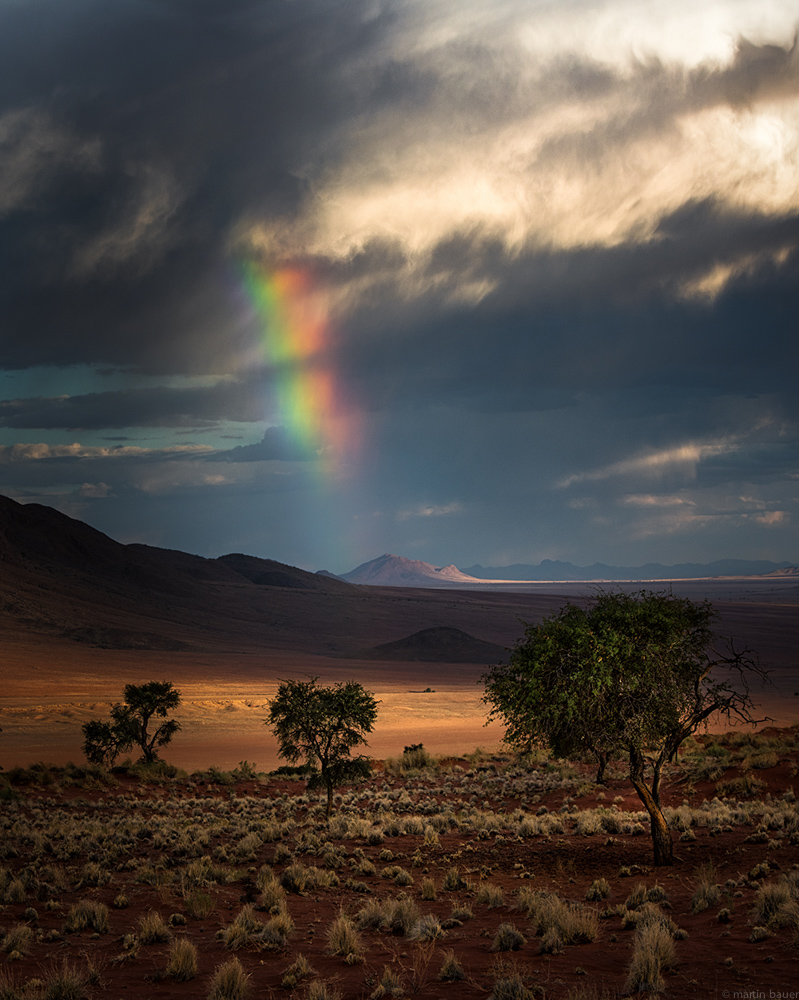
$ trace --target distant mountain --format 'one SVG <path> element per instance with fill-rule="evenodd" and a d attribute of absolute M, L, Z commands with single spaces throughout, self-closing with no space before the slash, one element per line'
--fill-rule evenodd
<path fill-rule="evenodd" d="M 352 584 L 383 586 L 421 587 L 426 588 L 480 583 L 478 579 L 465 574 L 452 565 L 444 567 L 436 567 L 431 564 L 390 554 L 385 554 L 377 558 L 362 564 L 350 572 L 340 575 L 340 579 Z"/>
<path fill-rule="evenodd" d="M 636 567 L 622 567 L 598 563 L 585 567 L 578 567 L 569 562 L 545 560 L 535 565 L 525 564 L 515 564 L 503 567 L 484 567 L 478 564 L 466 568 L 462 572 L 474 578 L 488 580 L 543 581 L 586 581 L 590 580 L 637 581 L 650 581 L 674 579 L 690 579 L 712 577 L 725 577 L 799 574 L 799 568 L 788 562 L 777 563 L 765 560 L 724 559 L 708 563 L 686 563 L 667 566 L 659 563 L 650 563 Z"/>
<path fill-rule="evenodd" d="M 530 617 L 536 609 L 550 610 L 557 599 L 485 591 L 467 601 L 450 599 L 450 595 L 431 588 L 411 601 L 390 589 L 364 589 L 323 574 L 240 553 L 211 558 L 140 544 L 123 544 L 80 521 L 42 504 L 22 504 L 0 495 L 0 628 L 6 652 L 16 644 L 45 651 L 42 655 L 58 657 L 64 644 L 139 651 L 145 663 L 150 653 L 216 651 L 263 654 L 267 651 L 338 657 L 432 628 L 470 629 L 505 648 L 518 638 L 520 618 Z M 439 634 L 440 662 L 454 654 Z M 160 676 L 159 660 L 153 667 Z"/>

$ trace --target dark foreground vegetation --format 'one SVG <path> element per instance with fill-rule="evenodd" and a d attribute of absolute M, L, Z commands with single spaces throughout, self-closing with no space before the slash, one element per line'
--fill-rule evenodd
<path fill-rule="evenodd" d="M 167 764 L 15 768 L 4 775 L 0 845 L 0 998 L 24 1000 L 128 996 L 178 998 L 296 997 L 305 1000 L 394 997 L 595 1000 L 656 991 L 675 997 L 789 996 L 799 980 L 799 818 L 793 787 L 799 764 L 799 731 L 747 731 L 686 739 L 677 762 L 664 765 L 660 795 L 665 818 L 674 841 L 674 866 L 653 869 L 648 815 L 630 787 L 627 765 L 613 759 L 606 768 L 606 785 L 595 784 L 595 767 L 569 764 L 542 754 L 490 756 L 478 751 L 466 757 L 435 761 L 416 744 L 398 759 L 377 763 L 367 782 L 340 788 L 328 823 L 325 794 L 310 793 L 294 768 L 265 775 L 245 761 L 233 772 L 180 773 Z"/>

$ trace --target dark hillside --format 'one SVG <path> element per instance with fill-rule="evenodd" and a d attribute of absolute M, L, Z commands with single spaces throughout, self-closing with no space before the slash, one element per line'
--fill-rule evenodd
<path fill-rule="evenodd" d="M 486 664 L 504 661 L 507 655 L 506 648 L 481 640 L 459 629 L 445 626 L 438 626 L 422 630 L 402 639 L 380 645 L 356 654 L 358 658 L 415 662 L 480 663 Z"/>
<path fill-rule="evenodd" d="M 352 586 L 334 576 L 308 572 L 298 568 L 272 560 L 260 558 L 239 553 L 222 556 L 215 561 L 234 571 L 238 575 L 259 586 L 284 587 L 306 590 L 343 593 L 352 592 Z"/>

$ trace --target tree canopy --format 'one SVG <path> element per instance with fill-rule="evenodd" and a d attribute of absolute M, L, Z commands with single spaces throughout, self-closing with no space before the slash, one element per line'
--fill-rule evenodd
<path fill-rule="evenodd" d="M 366 734 L 372 731 L 377 715 L 377 701 L 358 683 L 351 681 L 327 687 L 317 685 L 318 678 L 314 677 L 306 681 L 289 680 L 281 682 L 276 696 L 270 703 L 269 716 L 265 723 L 271 726 L 279 742 L 279 755 L 292 763 L 304 759 L 310 770 L 309 787 L 324 787 L 327 792 L 326 816 L 330 816 L 334 788 L 347 782 L 367 777 L 371 772 L 370 760 L 362 755 L 352 757 L 351 752 L 356 747 L 367 745 Z"/>
<path fill-rule="evenodd" d="M 624 756 L 629 762 L 631 782 L 651 817 L 655 863 L 670 864 L 673 858 L 671 840 L 660 805 L 660 786 L 663 765 L 674 758 L 682 742 L 714 714 L 753 723 L 748 677 L 765 674 L 747 650 L 737 651 L 729 641 L 721 652 L 712 627 L 718 615 L 708 601 L 697 602 L 668 593 L 641 592 L 632 594 L 602 591 L 585 608 L 569 603 L 537 625 L 529 625 L 511 652 L 508 664 L 492 666 L 484 676 L 486 702 L 492 706 L 489 718 L 501 718 L 506 726 L 506 742 L 522 751 L 543 745 L 558 757 L 580 757 L 590 753 L 598 760 L 600 781 L 608 759 Z"/>
<path fill-rule="evenodd" d="M 181 728 L 179 721 L 165 718 L 180 703 L 180 694 L 170 682 L 152 681 L 142 685 L 125 685 L 123 696 L 125 702 L 112 705 L 110 721 L 92 720 L 82 726 L 84 738 L 83 751 L 89 762 L 111 766 L 121 752 L 125 752 L 136 746 L 141 750 L 141 762 L 152 763 L 159 758 L 159 749 L 167 745 Z M 150 732 L 149 727 L 153 718 L 167 719 Z"/>

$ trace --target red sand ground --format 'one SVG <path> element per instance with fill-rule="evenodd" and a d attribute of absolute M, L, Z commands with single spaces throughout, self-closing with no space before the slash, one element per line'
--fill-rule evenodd
<path fill-rule="evenodd" d="M 137 804 L 130 818 L 155 820 L 126 855 L 132 863 L 111 872 L 109 881 L 96 887 L 76 884 L 88 858 L 79 849 L 64 863 L 72 887 L 57 894 L 58 909 L 46 910 L 31 888 L 25 902 L 6 904 L 1 919 L 6 931 L 33 905 L 39 917 L 31 922 L 38 937 L 27 957 L 1 967 L 20 982 L 46 973 L 54 961 L 91 962 L 100 974 L 95 995 L 114 999 L 129 996 L 171 999 L 205 997 L 214 968 L 235 954 L 252 977 L 252 998 L 290 996 L 279 984 L 286 969 L 301 952 L 321 977 L 345 998 L 373 997 L 386 965 L 403 981 L 405 994 L 436 1000 L 487 997 L 497 976 L 497 961 L 514 962 L 530 986 L 553 998 L 622 995 L 635 932 L 623 927 L 618 914 L 602 920 L 596 942 L 566 946 L 560 954 L 544 955 L 523 914 L 514 909 L 513 896 L 523 886 L 555 891 L 566 900 L 582 902 L 593 879 L 606 878 L 612 888 L 609 900 L 590 904 L 599 911 L 622 903 L 639 883 L 666 889 L 669 915 L 689 936 L 675 942 L 677 965 L 665 976 L 667 997 L 780 1000 L 799 990 L 797 926 L 778 928 L 763 942 L 753 943 L 751 911 L 759 886 L 799 867 L 798 816 L 793 835 L 770 833 L 770 843 L 750 842 L 754 827 L 696 828 L 694 842 L 675 841 L 676 864 L 663 870 L 651 867 L 651 842 L 648 833 L 582 836 L 569 829 L 561 835 L 523 839 L 511 835 L 454 829 L 440 834 L 440 844 L 426 848 L 420 835 L 389 836 L 374 846 L 363 837 L 332 841 L 346 854 L 335 867 L 340 886 L 288 895 L 288 910 L 296 926 L 285 949 L 226 951 L 216 932 L 231 921 L 245 901 L 258 898 L 253 881 L 262 864 L 271 864 L 278 876 L 290 861 L 274 862 L 277 843 L 265 841 L 247 861 L 233 861 L 241 876 L 231 885 L 211 885 L 216 907 L 206 920 L 189 919 L 173 933 L 190 938 L 199 948 L 199 975 L 185 984 L 163 977 L 170 944 L 142 945 L 133 957 L 123 947 L 122 936 L 137 932 L 139 918 L 152 908 L 166 917 L 186 910 L 178 874 L 189 858 L 175 856 L 168 844 L 155 844 L 159 815 L 186 815 L 185 824 L 209 822 L 248 795 L 268 807 L 284 796 L 301 795 L 303 783 L 272 779 L 227 785 L 201 781 L 146 785 L 122 776 L 118 785 L 107 789 L 18 786 L 22 799 L 5 805 L 2 844 L 11 873 L 58 863 L 45 851 L 32 860 L 32 844 L 20 831 L 37 813 L 63 809 L 64 823 L 107 822 L 122 807 L 117 796 L 133 796 Z M 457 812 L 470 804 L 506 817 L 521 805 L 519 797 L 501 778 L 507 760 L 487 756 L 469 761 L 462 758 L 410 778 L 378 771 L 370 784 L 384 793 L 410 788 L 410 800 L 396 800 L 398 817 L 424 810 L 426 800 L 449 801 Z M 326 953 L 326 928 L 342 909 L 354 914 L 367 898 L 396 896 L 405 890 L 425 912 L 447 918 L 456 903 L 470 906 L 475 916 L 426 947 L 385 931 L 364 931 L 365 957 L 354 966 Z M 619 768 L 602 791 L 583 779 L 582 788 L 550 790 L 527 803 L 528 813 L 614 804 L 622 812 L 638 812 L 639 804 Z M 70 905 L 84 897 L 104 902 L 110 908 L 111 934 L 61 934 Z M 766 785 L 759 795 L 780 803 L 796 777 L 799 753 L 795 744 L 774 766 L 753 772 Z M 713 782 L 689 782 L 675 770 L 664 792 L 664 803 L 698 807 L 716 793 Z M 719 902 L 704 912 L 692 914 L 691 902 L 701 868 L 711 865 L 723 892 Z M 516 953 L 493 954 L 490 946 L 499 924 L 512 922 L 527 936 L 527 943 Z M 446 983 L 436 980 L 446 950 L 453 949 L 467 972 L 463 982 Z M 415 882 L 403 891 L 382 877 L 387 849 Z M 153 886 L 134 879 L 138 864 L 148 859 L 162 864 L 163 886 Z M 503 887 L 505 904 L 493 908 L 476 902 L 476 889 L 485 882 Z M 454 865 L 474 886 L 450 893 L 442 889 L 445 875 Z M 281 839 L 304 865 L 326 865 L 321 855 L 302 851 L 291 834 Z M 373 876 L 352 873 L 356 848 L 376 864 Z M 420 899 L 421 880 L 426 877 L 436 882 L 436 901 Z M 208 853 L 230 844 L 222 834 L 208 845 Z M 299 832 L 307 805 L 299 801 L 295 815 Z M 729 923 L 720 923 L 717 914 L 725 906 L 732 912 Z M 120 892 L 130 899 L 126 909 L 113 908 Z M 345 886 L 353 877 L 367 887 L 364 893 Z M 768 875 L 746 876 L 765 861 Z M 325 827 L 314 820 L 309 827 L 323 835 Z M 734 768 L 723 774 L 726 781 L 739 775 Z M 305 998 L 305 985 L 292 995 Z"/>

